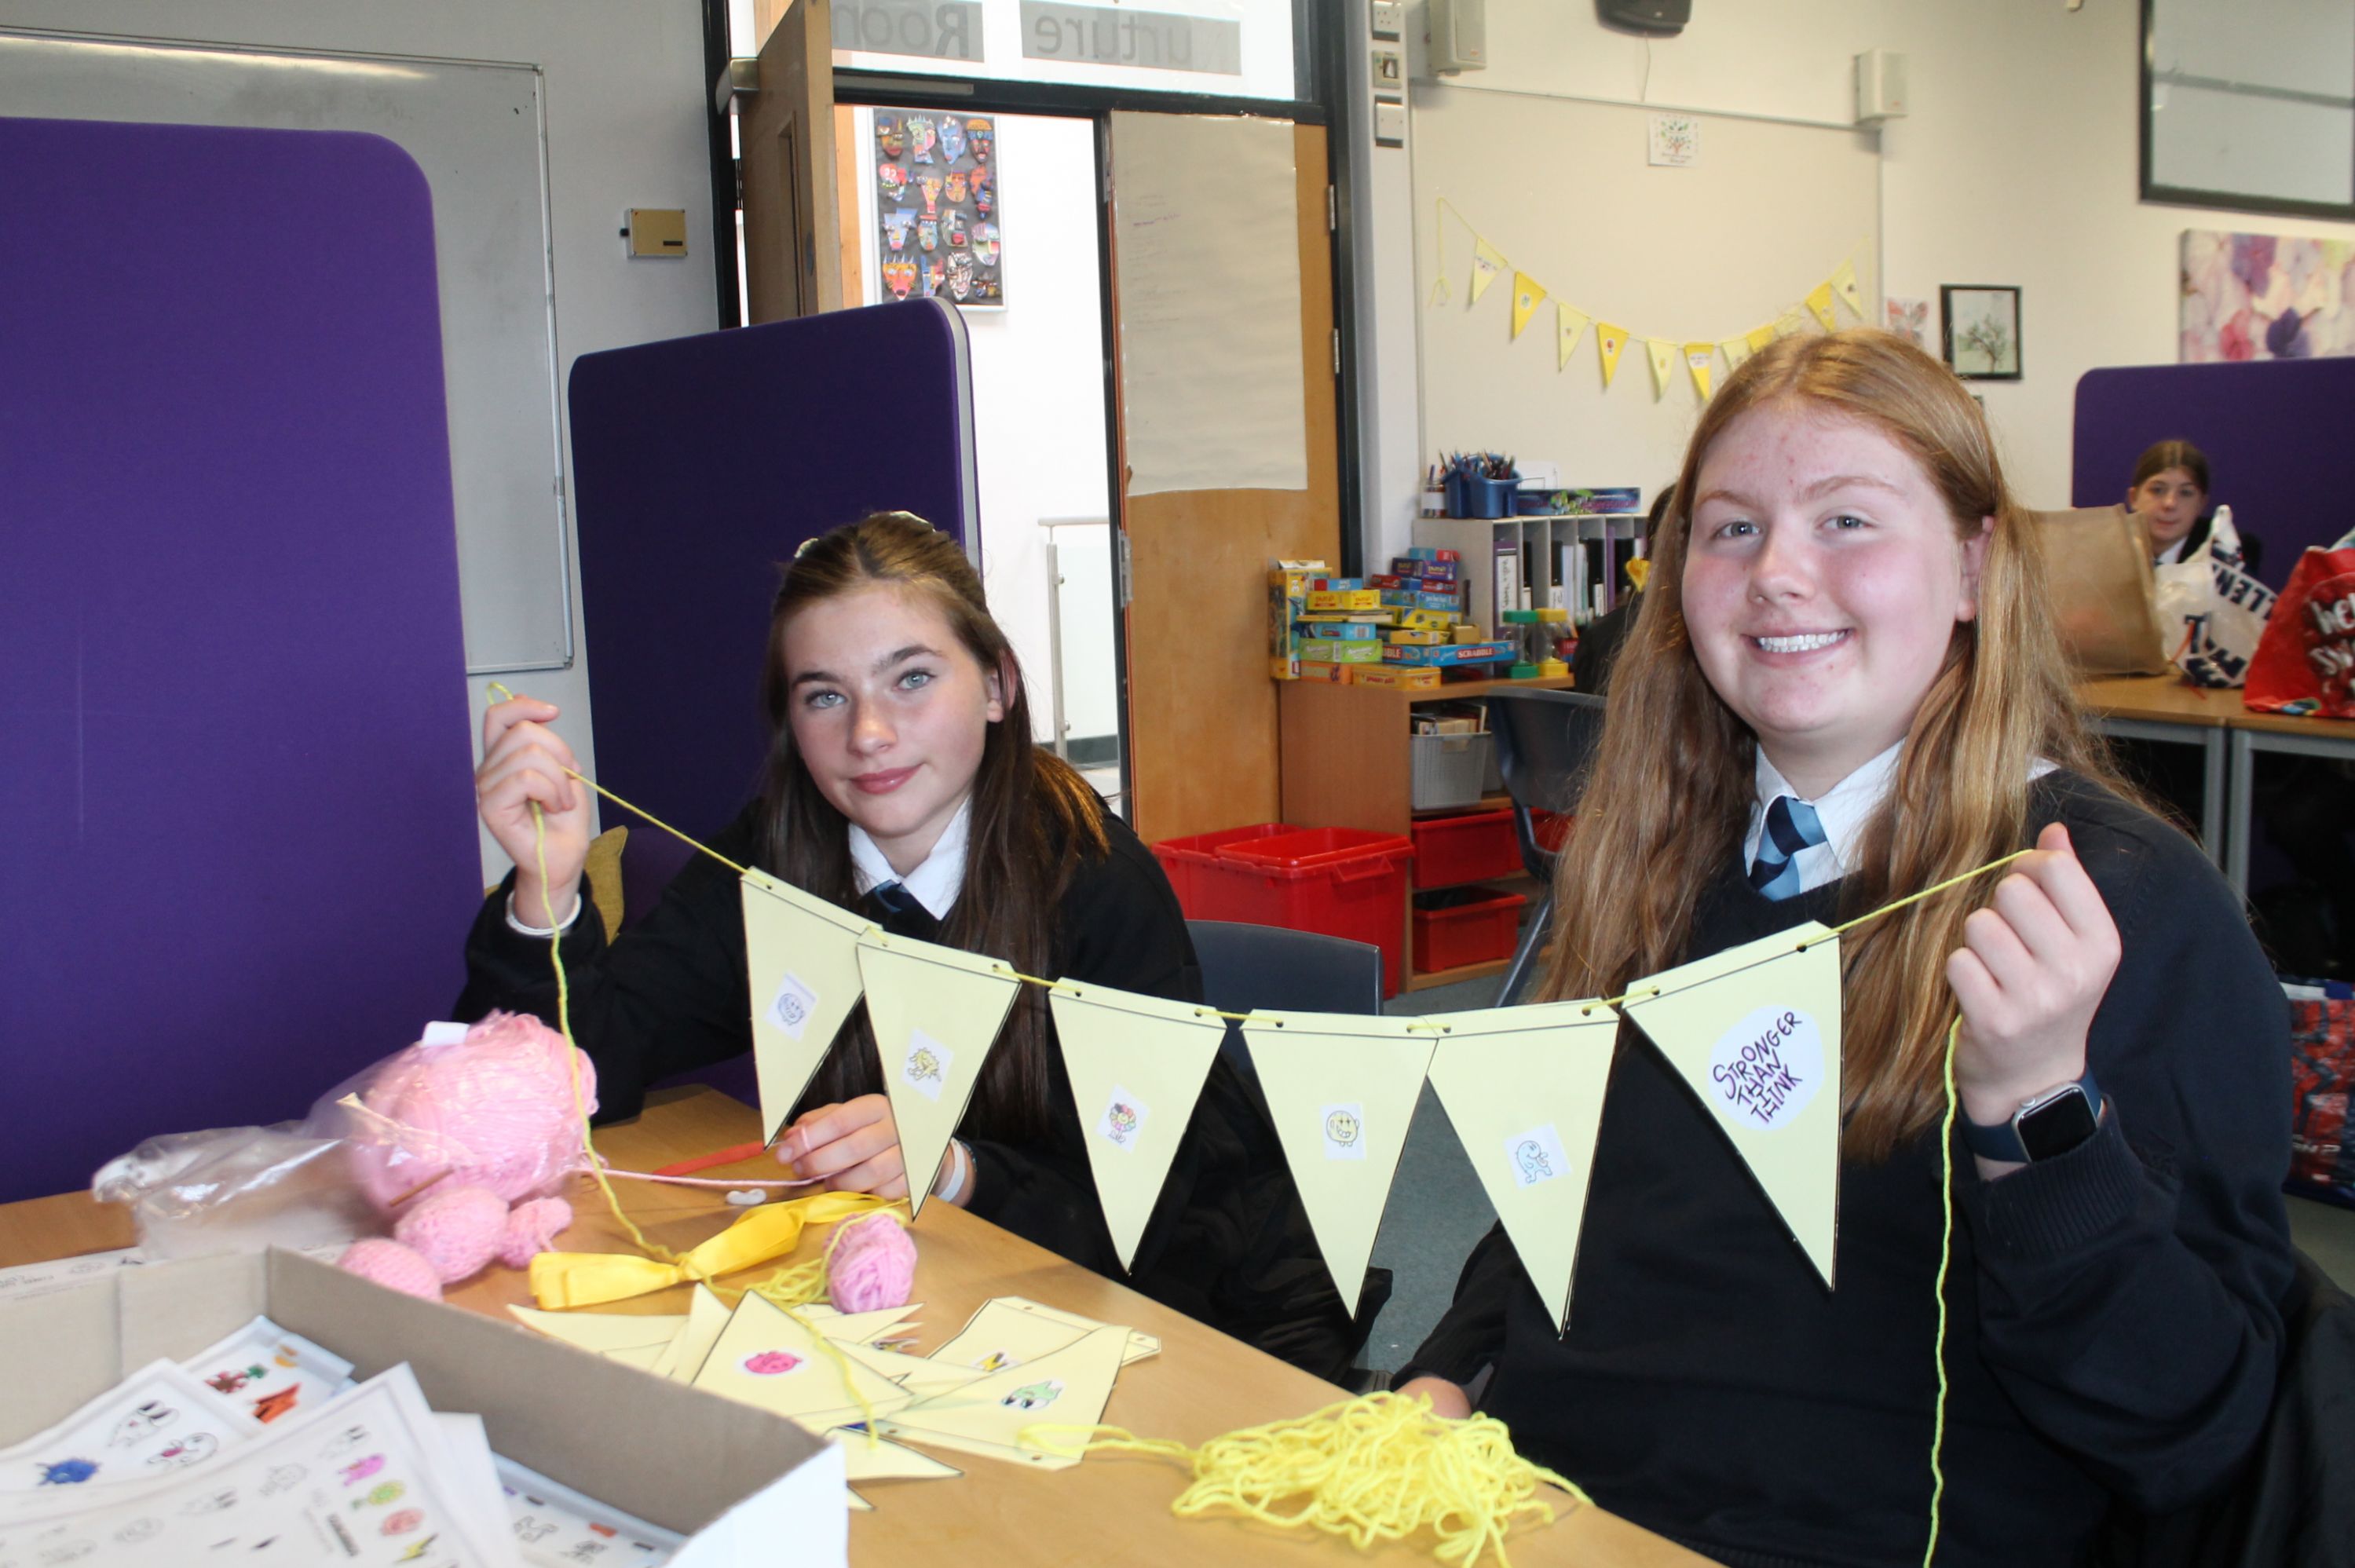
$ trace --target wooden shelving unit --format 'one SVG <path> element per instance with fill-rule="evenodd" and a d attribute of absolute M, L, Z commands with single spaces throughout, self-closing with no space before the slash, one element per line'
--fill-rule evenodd
<path fill-rule="evenodd" d="M 1279 683 L 1282 820 L 1305 827 L 1339 827 L 1406 836 L 1416 819 L 1444 814 L 1412 808 L 1410 709 L 1421 704 L 1476 699 L 1501 689 L 1570 689 L 1569 677 L 1468 680 L 1420 690 L 1296 681 Z M 1424 974 L 1408 971 L 1403 989 L 1412 991 L 1504 973 L 1506 960 Z M 1501 809 L 1511 804 L 1508 795 L 1491 795 L 1467 809 Z M 1412 963 L 1412 910 L 1410 898 L 1405 948 Z"/>

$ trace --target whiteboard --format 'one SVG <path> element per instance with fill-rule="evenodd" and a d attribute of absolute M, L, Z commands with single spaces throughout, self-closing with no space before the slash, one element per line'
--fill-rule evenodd
<path fill-rule="evenodd" d="M 469 674 L 567 667 L 572 657 L 541 80 L 536 66 L 391 57 L 318 54 L 0 28 L 0 102 L 12 116 L 378 133 L 402 147 L 424 170 L 432 196 L 462 606 Z"/>
<path fill-rule="evenodd" d="M 1698 161 L 1686 167 L 1650 165 L 1650 120 L 1661 109 L 1416 81 L 1412 122 L 1423 464 L 1444 450 L 1497 451 L 1558 464 L 1567 485 L 1639 485 L 1646 497 L 1673 479 L 1702 402 L 1679 355 L 1665 394 L 1657 397 L 1644 339 L 1721 342 L 1785 315 L 1845 261 L 1853 261 L 1868 322 L 1880 325 L 1880 149 L 1874 131 L 1676 112 L 1699 125 Z M 1473 229 L 1550 292 L 1517 340 L 1510 334 L 1514 277 L 1508 270 L 1468 305 Z M 1632 333 L 1606 389 L 1591 325 L 1565 367 L 1557 368 L 1556 300 Z M 1843 304 L 1834 306 L 1844 327 L 1860 319 Z M 1729 370 L 1721 356 L 1713 364 L 1714 381 Z M 1443 274 L 1447 299 L 1433 303 Z"/>

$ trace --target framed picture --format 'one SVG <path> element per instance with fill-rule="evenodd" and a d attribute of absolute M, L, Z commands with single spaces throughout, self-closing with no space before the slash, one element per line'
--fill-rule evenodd
<path fill-rule="evenodd" d="M 2020 291 L 2018 287 L 1989 285 L 1941 285 L 1944 357 L 1958 377 L 1966 379 L 2021 379 Z"/>

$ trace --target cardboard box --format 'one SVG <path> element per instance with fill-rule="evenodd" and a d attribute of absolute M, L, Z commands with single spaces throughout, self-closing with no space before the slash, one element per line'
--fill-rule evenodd
<path fill-rule="evenodd" d="M 1410 629 L 1432 629 L 1445 630 L 1455 625 L 1458 619 L 1457 613 L 1451 610 L 1412 609 L 1398 612 L 1400 627 Z"/>
<path fill-rule="evenodd" d="M 1389 663 L 1452 666 L 1510 661 L 1516 655 L 1508 645 L 1482 642 L 1438 646 L 1385 645 L 1384 656 Z"/>
<path fill-rule="evenodd" d="M 1271 677 L 1279 680 L 1298 678 L 1300 672 L 1295 622 L 1305 610 L 1310 582 L 1321 579 L 1328 570 L 1323 561 L 1280 560 L 1270 572 L 1268 581 L 1268 637 Z"/>
<path fill-rule="evenodd" d="M 1390 630 L 1385 640 L 1391 644 L 1424 645 L 1451 644 L 1453 640 L 1451 634 L 1444 629 L 1401 629 Z"/>
<path fill-rule="evenodd" d="M 1454 592 L 1439 593 L 1395 590 L 1368 591 L 1376 593 L 1379 603 L 1401 609 L 1416 609 L 1454 613 L 1460 609 L 1460 601 Z"/>
<path fill-rule="evenodd" d="M 675 1568 L 768 1568 L 786 1542 L 794 1563 L 846 1564 L 847 1518 L 841 1452 L 781 1416 L 680 1385 L 490 1317 L 393 1293 L 295 1253 L 278 1250 L 115 1269 L 94 1285 L 0 1304 L 0 1444 L 13 1443 L 50 1425 L 154 1360 L 193 1357 L 260 1315 L 350 1360 L 361 1381 L 405 1360 L 435 1410 L 479 1413 L 494 1450 L 603 1503 L 692 1538 L 670 1560 Z"/>
<path fill-rule="evenodd" d="M 1300 665 L 1300 680 L 1311 683 L 1348 684 L 1353 672 L 1376 667 L 1304 658 Z"/>
<path fill-rule="evenodd" d="M 1312 590 L 1307 593 L 1305 608 L 1310 612 L 1339 612 L 1380 609 L 1385 602 L 1383 592 L 1376 589 L 1359 587 L 1340 590 Z"/>
<path fill-rule="evenodd" d="M 1442 685 L 1442 673 L 1437 667 L 1419 666 L 1396 666 L 1386 664 L 1380 666 L 1361 666 L 1343 667 L 1351 672 L 1351 684 L 1398 688 L 1428 688 Z"/>
<path fill-rule="evenodd" d="M 1318 638 L 1314 640 L 1302 650 L 1303 667 L 1311 663 L 1355 664 L 1380 662 L 1385 645 L 1378 640 L 1337 640 Z"/>

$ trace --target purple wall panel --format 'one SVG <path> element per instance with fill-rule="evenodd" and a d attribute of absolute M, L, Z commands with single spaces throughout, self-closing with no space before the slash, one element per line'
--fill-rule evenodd
<path fill-rule="evenodd" d="M 77 1187 L 99 1163 L 151 1134 L 293 1117 L 345 1074 L 405 1043 L 456 994 L 464 925 L 480 896 L 429 195 L 421 172 L 391 143 L 351 134 L 0 119 L 0 210 L 40 215 L 38 240 L 1 247 L 0 416 L 0 814 L 13 829 L 0 911 L 0 1096 L 18 1132 L 0 1145 L 0 1200 Z"/>
<path fill-rule="evenodd" d="M 730 820 L 757 789 L 767 738 L 758 701 L 769 610 L 783 563 L 804 539 L 879 508 L 913 511 L 973 548 L 975 470 L 964 325 L 952 305 L 922 299 L 735 329 L 580 357 L 569 379 L 580 558 L 599 782 L 689 833 L 706 837 Z M 651 902 L 646 870 L 672 871 L 687 853 L 657 830 L 638 825 L 627 848 L 634 904 Z M 606 827 L 636 820 L 608 805 L 601 819 Z"/>
<path fill-rule="evenodd" d="M 2232 507 L 2236 528 L 2264 541 L 2259 576 L 2278 591 L 2305 548 L 2330 544 L 2355 524 L 2355 442 L 2348 438 L 2355 399 L 2355 357 L 2102 368 L 2081 377 L 2076 390 L 2072 499 L 2079 507 L 2112 505 L 2123 499 L 2137 457 L 2155 441 L 2188 438 L 2210 457 L 2216 502 Z"/>

